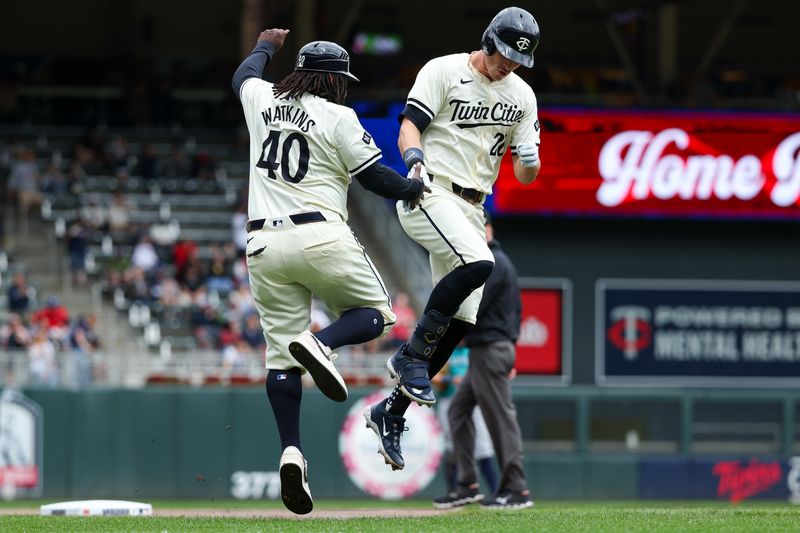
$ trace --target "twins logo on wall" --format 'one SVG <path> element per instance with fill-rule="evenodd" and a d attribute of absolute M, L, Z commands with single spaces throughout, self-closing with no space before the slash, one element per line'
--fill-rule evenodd
<path fill-rule="evenodd" d="M 596 283 L 596 380 L 598 384 L 696 386 L 723 385 L 800 385 L 800 284 L 791 282 L 690 280 L 603 279 Z"/>
<path fill-rule="evenodd" d="M 43 418 L 40 406 L 16 390 L 4 389 L 0 395 L 0 495 L 5 499 L 13 499 L 18 496 L 39 496 L 42 490 L 43 440 Z"/>
<path fill-rule="evenodd" d="M 773 500 L 787 500 L 800 505 L 800 457 L 793 457 L 788 460 L 776 458 L 765 458 L 735 459 L 728 457 L 692 456 L 686 457 L 643 457 L 639 464 L 640 497 L 646 499 L 723 499 L 735 504 L 748 499 Z"/>
<path fill-rule="evenodd" d="M 423 409 L 413 402 L 405 415 L 408 431 L 404 432 L 402 439 L 403 456 L 414 459 L 407 462 L 403 470 L 392 471 L 378 452 L 376 437 L 371 429 L 366 428 L 363 413 L 367 406 L 374 404 L 387 396 L 388 390 L 373 393 L 357 401 L 349 410 L 342 427 L 339 437 L 339 452 L 348 476 L 355 485 L 370 494 L 388 500 L 406 498 L 426 488 L 436 475 L 444 449 L 443 433 L 431 409 Z"/>

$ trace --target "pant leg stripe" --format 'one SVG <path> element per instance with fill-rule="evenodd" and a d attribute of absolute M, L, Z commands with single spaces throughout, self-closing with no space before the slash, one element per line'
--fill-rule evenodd
<path fill-rule="evenodd" d="M 387 303 L 390 310 L 391 310 L 391 297 L 388 292 L 380 276 L 377 272 L 373 264 L 366 253 L 365 249 L 358 239 L 352 231 L 351 232 L 357 244 L 361 249 L 362 253 L 370 268 L 382 289 L 387 299 Z"/>
<path fill-rule="evenodd" d="M 463 257 L 447 239 L 440 229 L 436 225 L 433 221 L 430 216 L 425 209 L 420 206 L 418 207 L 424 214 L 433 227 L 436 231 L 441 237 L 444 241 L 451 249 L 460 260 L 463 266 L 467 264 Z"/>

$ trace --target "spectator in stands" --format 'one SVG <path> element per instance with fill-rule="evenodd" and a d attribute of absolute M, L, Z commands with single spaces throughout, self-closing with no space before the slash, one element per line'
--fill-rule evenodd
<path fill-rule="evenodd" d="M 250 288 L 248 283 L 241 283 L 237 288 L 228 295 L 229 312 L 232 319 L 245 320 L 248 315 L 256 312 Z"/>
<path fill-rule="evenodd" d="M 123 277 L 123 284 L 126 298 L 130 301 L 138 301 L 146 303 L 150 301 L 151 297 L 151 291 L 150 286 L 146 278 L 145 271 L 141 268 L 137 266 L 133 266 L 126 270 Z"/>
<path fill-rule="evenodd" d="M 242 201 L 237 206 L 236 210 L 232 216 L 231 223 L 232 241 L 235 245 L 238 256 L 243 256 L 247 245 L 247 233 L 245 227 L 247 220 L 247 207 L 246 203 Z"/>
<path fill-rule="evenodd" d="M 12 205 L 16 201 L 20 224 L 25 222 L 32 208 L 39 207 L 42 199 L 39 187 L 40 173 L 33 150 L 23 148 L 18 151 L 18 155 L 12 163 L 7 187 Z"/>
<path fill-rule="evenodd" d="M 15 273 L 7 293 L 8 305 L 9 312 L 18 313 L 23 316 L 29 309 L 31 302 L 30 294 L 25 274 L 21 272 Z"/>
<path fill-rule="evenodd" d="M 108 158 L 108 164 L 112 172 L 116 174 L 119 169 L 129 170 L 132 156 L 130 150 L 128 141 L 123 135 L 117 135 L 112 142 L 110 148 Z"/>
<path fill-rule="evenodd" d="M 141 152 L 138 158 L 137 165 L 134 174 L 139 176 L 148 181 L 156 180 L 159 176 L 160 170 L 159 160 L 154 148 L 153 144 L 149 142 L 143 143 Z"/>
<path fill-rule="evenodd" d="M 191 321 L 194 331 L 194 335 L 198 348 L 208 350 L 216 348 L 220 330 L 220 320 L 216 311 L 212 306 L 206 304 L 202 306 L 196 306 L 192 312 Z"/>
<path fill-rule="evenodd" d="M 68 227 L 67 236 L 67 250 L 69 258 L 69 266 L 73 281 L 80 285 L 84 285 L 87 281 L 86 264 L 86 258 L 88 251 L 90 232 L 90 225 L 84 220 L 80 218 Z"/>
<path fill-rule="evenodd" d="M 182 283 L 185 286 L 194 293 L 200 289 L 205 283 L 205 276 L 201 268 L 202 268 L 195 260 L 188 267 L 185 272 Z"/>
<path fill-rule="evenodd" d="M 15 313 L 11 313 L 6 324 L 0 327 L 0 346 L 10 351 L 21 350 L 26 350 L 32 339 L 31 334 L 20 315 Z"/>
<path fill-rule="evenodd" d="M 214 246 L 211 251 L 212 256 L 210 264 L 208 277 L 206 281 L 209 290 L 217 291 L 221 295 L 226 296 L 233 290 L 232 263 L 227 260 L 221 248 Z"/>
<path fill-rule="evenodd" d="M 74 159 L 70 165 L 67 175 L 68 191 L 73 194 L 77 194 L 82 187 L 82 179 L 86 176 L 86 172 L 79 160 Z"/>
<path fill-rule="evenodd" d="M 220 326 L 218 342 L 220 347 L 223 348 L 229 345 L 237 345 L 242 340 L 241 335 L 241 329 L 239 323 L 235 321 L 224 320 Z"/>
<path fill-rule="evenodd" d="M 113 192 L 111 203 L 108 209 L 109 230 L 113 233 L 120 233 L 124 234 L 129 233 L 132 229 L 130 221 L 130 206 L 123 191 L 120 188 Z"/>
<path fill-rule="evenodd" d="M 410 336 L 412 332 L 412 328 L 416 325 L 417 318 L 413 309 L 410 304 L 408 295 L 402 292 L 398 292 L 393 299 L 392 309 L 396 316 L 396 322 L 394 326 L 387 337 L 388 348 L 398 348 L 403 345 Z"/>
<path fill-rule="evenodd" d="M 86 222 L 92 231 L 105 231 L 108 227 L 108 209 L 104 204 L 98 192 L 92 192 L 86 198 L 86 203 L 80 208 L 80 216 L 82 220 Z"/>
<path fill-rule="evenodd" d="M 34 384 L 43 385 L 54 387 L 58 385 L 58 369 L 56 361 L 56 348 L 49 338 L 45 328 L 41 327 L 36 330 L 31 342 L 28 347 L 29 369 L 31 382 Z"/>
<path fill-rule="evenodd" d="M 254 310 L 245 316 L 244 324 L 242 330 L 242 339 L 250 346 L 251 350 L 263 356 L 266 349 L 266 345 L 258 314 L 255 310 Z"/>
<path fill-rule="evenodd" d="M 186 154 L 181 145 L 176 143 L 172 145 L 170 153 L 164 164 L 164 169 L 163 173 L 165 177 L 172 178 L 185 178 L 190 176 L 191 164 Z"/>
<path fill-rule="evenodd" d="M 69 331 L 70 320 L 68 311 L 61 303 L 57 296 L 52 295 L 47 298 L 45 307 L 41 308 L 32 315 L 31 321 L 34 325 L 42 327 L 47 330 L 49 338 L 58 342 L 62 342 L 66 338 Z"/>
<path fill-rule="evenodd" d="M 155 281 L 151 288 L 151 295 L 163 309 L 178 309 L 181 305 L 181 288 L 177 281 L 172 277 L 167 275 L 163 268 L 157 271 L 155 277 Z"/>
<path fill-rule="evenodd" d="M 216 163 L 211 155 L 204 153 L 199 153 L 195 155 L 192 166 L 192 176 L 199 178 L 201 180 L 211 180 L 215 179 Z"/>
<path fill-rule="evenodd" d="M 74 157 L 80 164 L 84 172 L 90 175 L 101 175 L 107 173 L 105 154 L 105 140 L 97 128 L 89 132 L 76 143 Z"/>
<path fill-rule="evenodd" d="M 141 269 L 147 274 L 152 273 L 159 265 L 159 257 L 149 235 L 143 234 L 134 248 L 131 259 L 133 265 Z"/>
<path fill-rule="evenodd" d="M 198 249 L 197 244 L 193 241 L 184 239 L 180 239 L 174 245 L 172 251 L 172 259 L 175 269 L 175 276 L 177 280 L 182 282 L 186 272 L 186 270 L 192 261 L 196 258 Z"/>
<path fill-rule="evenodd" d="M 92 314 L 88 314 L 80 317 L 71 330 L 69 339 L 72 352 L 72 359 L 75 370 L 76 383 L 80 387 L 90 384 L 93 380 L 92 367 L 93 369 L 92 359 L 93 355 L 100 346 L 100 342 L 95 330 L 96 322 L 96 316 Z"/>
<path fill-rule="evenodd" d="M 40 188 L 42 193 L 49 197 L 61 197 L 69 192 L 69 181 L 67 177 L 59 168 L 56 164 L 51 163 L 43 174 L 41 179 Z"/>
<path fill-rule="evenodd" d="M 161 260 L 167 261 L 171 254 L 174 246 L 180 235 L 180 225 L 176 218 L 168 221 L 164 220 L 150 224 L 149 229 L 149 236 L 159 258 Z"/>
<path fill-rule="evenodd" d="M 247 373 L 251 366 L 254 354 L 248 343 L 241 339 L 234 343 L 228 344 L 222 347 L 222 365 L 225 372 L 232 375 Z"/>

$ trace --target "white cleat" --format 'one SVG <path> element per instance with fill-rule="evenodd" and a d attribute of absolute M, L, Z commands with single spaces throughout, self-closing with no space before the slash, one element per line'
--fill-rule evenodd
<path fill-rule="evenodd" d="M 346 384 L 332 362 L 336 355 L 332 353 L 331 349 L 318 340 L 310 331 L 306 330 L 289 344 L 289 350 L 292 356 L 309 372 L 319 389 L 327 396 L 337 402 L 343 402 L 347 400 L 348 394 Z"/>
<path fill-rule="evenodd" d="M 292 445 L 284 450 L 280 460 L 281 497 L 286 508 L 296 514 L 309 514 L 313 508 L 313 502 L 308 482 L 308 470 L 307 463 L 301 451 Z"/>

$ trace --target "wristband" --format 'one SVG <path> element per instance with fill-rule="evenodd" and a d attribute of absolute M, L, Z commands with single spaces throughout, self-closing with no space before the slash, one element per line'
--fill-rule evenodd
<path fill-rule="evenodd" d="M 409 171 L 416 163 L 424 163 L 424 155 L 421 149 L 416 147 L 412 147 L 407 149 L 403 154 L 403 159 L 406 165 Z"/>

